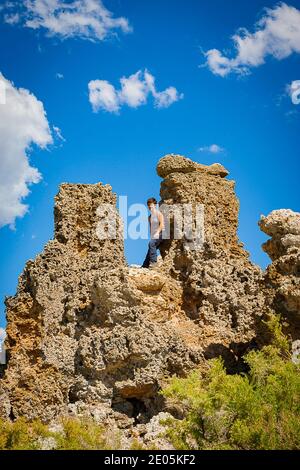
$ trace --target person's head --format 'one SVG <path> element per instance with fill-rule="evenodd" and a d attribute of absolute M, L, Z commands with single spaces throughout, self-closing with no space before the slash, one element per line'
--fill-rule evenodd
<path fill-rule="evenodd" d="M 151 210 L 155 209 L 157 202 L 155 198 L 153 197 L 152 197 L 148 199 L 147 202 L 148 209 Z"/>

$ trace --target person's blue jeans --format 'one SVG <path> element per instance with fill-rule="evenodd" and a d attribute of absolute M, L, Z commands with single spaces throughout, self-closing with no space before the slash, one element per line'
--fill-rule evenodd
<path fill-rule="evenodd" d="M 149 267 L 150 263 L 154 263 L 157 262 L 157 249 L 160 244 L 161 244 L 162 240 L 162 232 L 160 232 L 159 237 L 160 238 L 154 239 L 151 238 L 148 244 L 148 250 L 144 261 L 142 265 L 142 267 L 147 268 Z"/>

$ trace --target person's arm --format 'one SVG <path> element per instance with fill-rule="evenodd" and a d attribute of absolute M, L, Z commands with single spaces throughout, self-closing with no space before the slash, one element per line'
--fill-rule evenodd
<path fill-rule="evenodd" d="M 154 238 L 158 238 L 160 233 L 164 228 L 164 218 L 162 213 L 160 211 L 158 214 L 159 226 L 157 230 L 157 232 L 155 232 L 154 237 Z"/>

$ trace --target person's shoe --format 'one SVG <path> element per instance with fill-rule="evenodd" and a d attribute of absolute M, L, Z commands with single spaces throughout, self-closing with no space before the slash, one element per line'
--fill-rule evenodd
<path fill-rule="evenodd" d="M 153 269 L 157 267 L 158 265 L 158 263 L 157 262 L 153 262 L 149 264 L 149 269 Z"/>

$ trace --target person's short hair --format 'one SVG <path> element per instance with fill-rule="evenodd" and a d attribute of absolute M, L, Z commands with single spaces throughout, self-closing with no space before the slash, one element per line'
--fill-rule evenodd
<path fill-rule="evenodd" d="M 152 203 L 157 204 L 157 200 L 153 197 L 149 198 L 147 201 L 147 205 L 151 204 Z"/>

